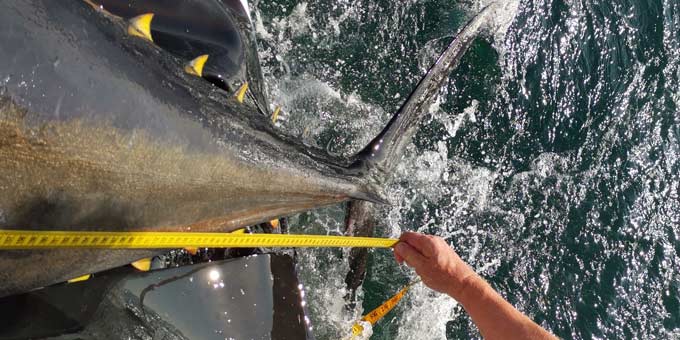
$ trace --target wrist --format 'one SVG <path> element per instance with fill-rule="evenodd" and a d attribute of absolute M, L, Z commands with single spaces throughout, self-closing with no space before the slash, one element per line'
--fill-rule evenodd
<path fill-rule="evenodd" d="M 462 277 L 458 284 L 455 285 L 448 294 L 450 296 L 464 306 L 480 299 L 483 294 L 485 285 L 485 281 L 478 275 L 474 271 L 470 270 L 470 273 Z"/>

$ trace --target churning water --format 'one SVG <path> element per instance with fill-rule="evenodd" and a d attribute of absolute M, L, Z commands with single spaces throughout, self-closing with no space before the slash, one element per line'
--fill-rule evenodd
<path fill-rule="evenodd" d="M 680 0 L 618 0 L 608 1 L 524 0 L 516 4 L 517 15 L 498 14 L 511 24 L 506 33 L 502 20 L 472 46 L 461 66 L 450 78 L 398 170 L 389 191 L 394 205 L 382 209 L 380 236 L 396 236 L 403 230 L 414 230 L 442 236 L 509 301 L 546 328 L 563 338 L 680 338 L 680 34 Z M 272 0 L 251 3 L 260 38 L 260 50 L 273 101 L 284 106 L 288 114 L 281 128 L 333 153 L 350 154 L 368 142 L 411 92 L 424 71 L 462 25 L 482 4 L 476 1 L 410 0 L 328 0 L 304 2 Z M 397 266 L 388 251 L 372 251 L 369 275 L 363 291 L 363 306 L 350 313 L 342 300 L 347 254 L 337 250 L 306 250 L 301 253 L 302 278 L 310 288 L 307 296 L 317 338 L 334 340 L 348 335 L 353 320 L 381 303 L 414 277 L 412 271 Z M 470 320 L 454 301 L 420 286 L 415 287 L 398 307 L 375 327 L 372 339 L 451 339 L 480 337 Z M 298 231 L 341 234 L 344 212 L 338 207 L 301 215 L 292 220 Z"/>

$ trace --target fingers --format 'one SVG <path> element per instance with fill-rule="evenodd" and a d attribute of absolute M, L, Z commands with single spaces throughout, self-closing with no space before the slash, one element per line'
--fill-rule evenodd
<path fill-rule="evenodd" d="M 394 252 L 395 260 L 400 264 L 402 264 L 404 260 L 403 257 L 401 257 L 395 250 Z"/>
<path fill-rule="evenodd" d="M 417 250 L 427 258 L 434 256 L 434 242 L 431 236 L 413 232 L 405 232 L 400 236 L 400 241 L 407 243 Z"/>
<path fill-rule="evenodd" d="M 398 261 L 401 258 L 410 266 L 415 268 L 423 266 L 427 262 L 427 258 L 426 258 L 419 252 L 409 244 L 405 242 L 400 242 L 395 245 L 394 251 Z"/>

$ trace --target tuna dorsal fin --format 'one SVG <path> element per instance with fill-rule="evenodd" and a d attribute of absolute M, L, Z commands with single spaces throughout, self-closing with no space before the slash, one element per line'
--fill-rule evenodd
<path fill-rule="evenodd" d="M 352 167 L 366 172 L 374 179 L 380 180 L 386 178 L 401 157 L 404 149 L 410 142 L 419 124 L 426 115 L 428 107 L 451 71 L 458 66 L 462 57 L 484 26 L 485 22 L 489 19 L 493 9 L 498 3 L 494 2 L 483 9 L 463 27 L 456 37 L 431 67 L 405 102 L 392 118 L 382 132 L 376 137 L 361 151 L 356 156 L 356 160 Z"/>

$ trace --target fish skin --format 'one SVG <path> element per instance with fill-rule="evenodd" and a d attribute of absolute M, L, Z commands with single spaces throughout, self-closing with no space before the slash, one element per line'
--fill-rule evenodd
<path fill-rule="evenodd" d="M 236 102 L 234 98 L 204 81 L 183 73 L 183 62 L 148 42 L 126 35 L 125 23 L 97 13 L 92 7 L 81 1 L 28 0 L 0 2 L 0 159 L 0 229 L 26 229 L 176 231 L 227 231 L 354 198 L 382 201 L 373 184 L 358 171 L 347 167 L 348 160 L 336 159 L 274 131 L 271 123 L 253 104 Z M 159 252 L 140 250 L 25 250 L 0 252 L 0 297 L 26 291 L 132 262 Z"/>
<path fill-rule="evenodd" d="M 70 230 L 178 230 L 229 231 L 277 217 L 353 199 L 385 203 L 379 190 L 416 129 L 429 97 L 439 86 L 418 87 L 382 134 L 351 162 L 299 144 L 295 139 L 277 134 L 253 105 L 240 105 L 221 92 L 183 74 L 181 64 L 156 47 L 124 36 L 124 23 L 95 15 L 82 4 L 41 1 L 0 4 L 0 41 L 11 48 L 0 50 L 0 60 L 7 61 L 0 68 L 0 160 L 6 161 L 0 169 L 0 193 L 13 193 L 0 199 L 0 228 L 40 229 L 46 226 Z M 158 253 L 144 250 L 59 250 L 50 251 L 13 251 L 0 253 L 0 297 L 120 265 Z M 370 216 L 374 207 L 370 203 L 354 201 L 347 215 L 357 227 L 355 234 L 372 234 L 373 223 L 361 216 Z M 366 253 L 354 254 L 355 279 L 347 282 L 363 282 Z M 442 80 L 446 74 L 441 71 L 432 73 Z M 381 150 L 376 157 L 372 151 L 379 144 Z"/>

